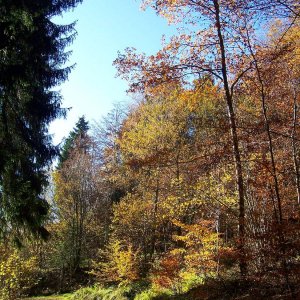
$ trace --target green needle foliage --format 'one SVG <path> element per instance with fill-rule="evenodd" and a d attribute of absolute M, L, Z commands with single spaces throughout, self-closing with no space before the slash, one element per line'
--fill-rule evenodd
<path fill-rule="evenodd" d="M 70 152 L 74 149 L 75 145 L 77 139 L 80 138 L 82 139 L 87 137 L 87 133 L 89 129 L 89 126 L 88 121 L 86 121 L 84 116 L 81 116 L 72 131 L 70 132 L 68 137 L 65 140 L 61 150 L 60 157 L 59 155 L 58 169 L 61 169 L 62 166 L 65 161 L 69 158 Z"/>
<path fill-rule="evenodd" d="M 0 229 L 2 236 L 8 231 L 20 236 L 25 230 L 46 238 L 47 232 L 42 225 L 47 215 L 48 205 L 43 196 L 43 191 L 47 181 L 47 168 L 58 153 L 58 149 L 53 145 L 48 130 L 49 123 L 60 116 L 64 116 L 66 112 L 61 106 L 61 95 L 52 89 L 65 81 L 72 67 L 64 67 L 70 53 L 65 52 L 65 47 L 72 42 L 76 34 L 74 27 L 75 23 L 68 25 L 58 25 L 53 22 L 53 17 L 75 7 L 82 0 L 1 0 L 0 5 L 0 218 L 1 222 Z"/>

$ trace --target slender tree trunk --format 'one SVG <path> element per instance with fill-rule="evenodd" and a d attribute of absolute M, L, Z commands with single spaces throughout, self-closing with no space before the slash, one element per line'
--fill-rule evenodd
<path fill-rule="evenodd" d="M 287 265 L 285 243 L 285 237 L 282 231 L 283 216 L 282 211 L 282 203 L 280 194 L 279 189 L 279 185 L 275 160 L 273 143 L 267 111 L 266 104 L 266 96 L 265 87 L 260 68 L 259 69 L 258 61 L 255 54 L 253 50 L 248 36 L 249 49 L 253 58 L 255 68 L 257 75 L 257 77 L 260 87 L 262 111 L 264 119 L 265 125 L 265 129 L 267 133 L 271 163 L 272 175 L 274 184 L 275 196 L 277 204 L 278 216 L 277 215 L 276 208 L 274 204 L 274 210 L 276 218 L 278 225 L 278 232 L 279 246 L 282 257 L 282 263 L 281 263 L 286 283 L 287 288 L 293 293 L 294 293 L 293 289 L 290 284 L 289 271 Z"/>
<path fill-rule="evenodd" d="M 254 64 L 257 75 L 257 78 L 259 82 L 260 87 L 261 101 L 261 106 L 264 119 L 266 133 L 267 133 L 268 140 L 269 150 L 271 161 L 271 165 L 272 175 L 274 183 L 275 194 L 276 198 L 279 217 L 279 223 L 281 224 L 283 219 L 282 212 L 282 203 L 279 190 L 279 186 L 275 159 L 273 142 L 271 134 L 269 120 L 267 115 L 266 100 L 266 95 L 265 88 L 262 76 L 261 77 L 261 72 L 256 58 L 254 53 L 251 47 L 250 51 L 252 56 L 254 60 Z"/>
<path fill-rule="evenodd" d="M 156 234 L 157 228 L 157 214 L 158 210 L 159 192 L 159 171 L 156 176 L 157 176 L 156 182 L 156 186 L 154 198 L 154 202 L 153 221 L 153 225 L 151 241 L 150 258 L 150 262 L 151 260 L 152 262 L 155 251 L 156 239 L 157 239 Z"/>
<path fill-rule="evenodd" d="M 299 162 L 297 152 L 297 147 L 295 138 L 296 136 L 296 126 L 298 118 L 298 115 L 297 94 L 294 86 L 293 88 L 293 128 L 291 136 L 292 142 L 292 146 L 293 156 L 294 166 L 296 181 L 297 198 L 298 210 L 300 214 L 299 208 L 300 204 L 300 181 Z"/>
<path fill-rule="evenodd" d="M 228 75 L 226 59 L 226 53 L 222 31 L 220 19 L 220 9 L 218 0 L 214 0 L 215 15 L 216 27 L 218 35 L 221 58 L 221 63 L 222 73 L 225 95 L 231 131 L 231 135 L 233 147 L 233 153 L 235 164 L 236 179 L 238 191 L 239 201 L 239 243 L 238 248 L 240 255 L 240 264 L 239 262 L 241 276 L 244 277 L 247 272 L 247 267 L 245 251 L 245 198 L 243 176 L 241 158 L 239 147 L 239 141 L 237 132 L 235 112 L 234 111 L 232 97 L 228 81 Z"/>

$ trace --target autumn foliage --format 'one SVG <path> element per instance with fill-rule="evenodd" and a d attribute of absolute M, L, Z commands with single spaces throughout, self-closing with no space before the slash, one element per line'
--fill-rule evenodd
<path fill-rule="evenodd" d="M 64 287 L 80 274 L 89 274 L 89 279 L 103 285 L 114 284 L 123 287 L 140 285 L 149 289 L 149 295 L 157 295 L 161 291 L 169 295 L 183 293 L 213 280 L 219 283 L 237 282 L 261 287 L 296 298 L 299 292 L 300 218 L 299 88 L 300 64 L 299 4 L 295 1 L 234 1 L 151 0 L 143 2 L 145 7 L 151 6 L 159 14 L 180 25 L 180 33 L 168 40 L 157 54 L 148 56 L 128 47 L 114 62 L 120 76 L 127 80 L 134 99 L 129 106 L 118 105 L 100 122 L 93 125 L 91 130 L 77 135 L 63 162 L 54 173 L 53 210 L 48 226 L 53 235 L 50 253 L 54 259 L 41 267 L 59 274 L 60 286 Z M 48 251 L 45 245 L 40 248 L 41 253 Z"/>

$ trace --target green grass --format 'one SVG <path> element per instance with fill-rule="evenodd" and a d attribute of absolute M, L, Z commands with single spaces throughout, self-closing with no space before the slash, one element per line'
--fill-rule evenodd
<path fill-rule="evenodd" d="M 21 300 L 69 300 L 72 295 L 73 294 L 63 294 L 65 295 L 60 295 L 44 296 L 40 296 L 28 298 L 24 298 Z"/>

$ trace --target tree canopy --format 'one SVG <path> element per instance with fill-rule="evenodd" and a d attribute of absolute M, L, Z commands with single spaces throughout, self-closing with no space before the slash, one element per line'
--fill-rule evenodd
<path fill-rule="evenodd" d="M 69 157 L 70 153 L 75 146 L 76 142 L 76 140 L 80 139 L 84 139 L 87 135 L 89 128 L 88 122 L 86 121 L 84 116 L 83 116 L 81 117 L 80 117 L 72 131 L 70 132 L 68 136 L 65 140 L 62 147 L 60 155 L 58 164 L 58 168 L 62 167 L 63 162 L 67 160 Z"/>

